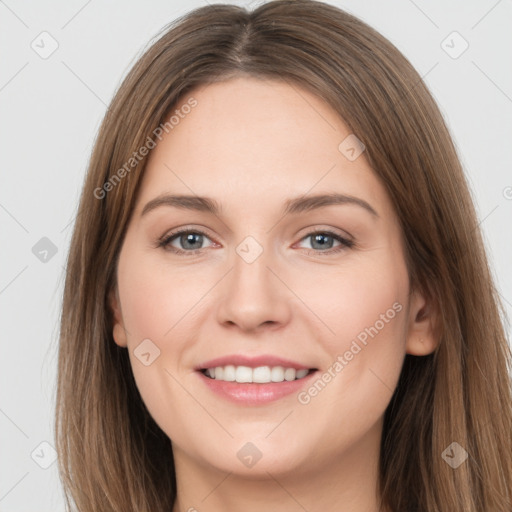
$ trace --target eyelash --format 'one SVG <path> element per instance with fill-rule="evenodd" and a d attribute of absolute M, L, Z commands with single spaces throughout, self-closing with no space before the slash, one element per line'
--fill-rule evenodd
<path fill-rule="evenodd" d="M 158 240 L 157 247 L 161 248 L 179 255 L 193 256 L 200 253 L 205 248 L 187 251 L 171 246 L 170 243 L 179 236 L 183 234 L 198 234 L 210 239 L 207 233 L 199 229 L 189 229 L 185 228 L 170 233 Z M 356 245 L 354 241 L 343 237 L 329 230 L 315 230 L 302 237 L 300 241 L 304 240 L 310 237 L 320 234 L 329 236 L 340 242 L 340 246 L 323 251 L 312 249 L 307 249 L 307 254 L 324 255 L 331 255 L 347 249 L 353 248 Z"/>

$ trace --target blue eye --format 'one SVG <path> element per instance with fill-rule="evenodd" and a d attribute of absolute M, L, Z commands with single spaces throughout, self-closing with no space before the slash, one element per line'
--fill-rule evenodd
<path fill-rule="evenodd" d="M 195 230 L 181 230 L 165 237 L 159 242 L 158 246 L 179 254 L 187 253 L 188 254 L 195 254 L 203 249 L 203 243 L 205 239 L 209 239 L 206 234 L 201 231 Z M 173 243 L 176 242 L 178 243 L 180 247 L 176 247 Z"/>
<path fill-rule="evenodd" d="M 176 254 L 187 255 L 194 255 L 203 251 L 206 247 L 202 246 L 206 240 L 210 241 L 210 246 L 214 244 L 206 233 L 199 230 L 183 229 L 169 234 L 158 241 L 157 246 Z M 314 231 L 301 239 L 301 241 L 310 240 L 310 247 L 305 247 L 308 253 L 316 255 L 321 254 L 332 254 L 354 246 L 354 242 L 335 233 L 330 231 Z"/>
<path fill-rule="evenodd" d="M 354 242 L 341 236 L 329 231 L 316 231 L 305 236 L 301 241 L 308 240 L 310 241 L 310 247 L 314 253 L 326 253 L 331 254 L 347 248 L 353 248 Z M 334 246 L 335 242 L 337 242 L 338 246 Z M 306 249 L 310 249 L 307 246 Z"/>

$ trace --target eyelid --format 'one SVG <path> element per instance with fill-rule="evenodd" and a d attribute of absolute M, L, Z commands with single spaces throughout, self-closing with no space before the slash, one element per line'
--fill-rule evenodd
<path fill-rule="evenodd" d="M 318 250 L 307 248 L 300 248 L 308 252 L 307 253 L 315 256 L 320 255 L 331 255 L 355 247 L 355 241 L 351 235 L 347 236 L 339 234 L 338 232 L 332 229 L 320 228 L 309 231 L 296 242 L 294 246 L 307 239 L 317 234 L 321 234 L 329 236 L 338 241 L 340 245 L 326 250 Z"/>
<path fill-rule="evenodd" d="M 203 228 L 198 228 L 191 226 L 184 226 L 167 232 L 157 240 L 155 244 L 157 248 L 161 248 L 178 254 L 185 253 L 189 255 L 197 253 L 204 250 L 204 248 L 200 249 L 196 249 L 188 251 L 181 249 L 170 246 L 171 239 L 175 238 L 180 235 L 186 233 L 194 233 L 202 235 L 207 238 L 211 240 L 214 244 L 218 244 L 213 237 L 206 232 Z M 172 247 L 172 249 L 167 248 Z"/>
<path fill-rule="evenodd" d="M 328 225 L 318 224 L 312 224 L 314 225 L 307 226 L 301 229 L 299 233 L 304 233 L 304 235 L 299 235 L 301 240 L 306 237 L 318 233 L 327 233 L 343 239 L 347 241 L 355 241 L 355 237 L 347 231 L 332 227 Z"/>

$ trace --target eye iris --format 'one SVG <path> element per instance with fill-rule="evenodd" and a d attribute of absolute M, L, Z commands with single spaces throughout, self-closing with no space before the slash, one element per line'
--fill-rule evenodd
<path fill-rule="evenodd" d="M 313 239 L 312 247 L 316 249 L 326 249 L 332 248 L 333 243 L 333 239 L 331 235 L 321 234 L 316 234 L 311 236 L 312 241 Z M 316 247 L 315 244 L 320 244 Z"/>
<path fill-rule="evenodd" d="M 203 241 L 203 235 L 196 233 L 189 233 L 180 236 L 180 243 L 183 248 L 190 249 L 197 249 L 201 248 Z M 192 244 L 192 246 L 187 246 L 188 243 Z"/>

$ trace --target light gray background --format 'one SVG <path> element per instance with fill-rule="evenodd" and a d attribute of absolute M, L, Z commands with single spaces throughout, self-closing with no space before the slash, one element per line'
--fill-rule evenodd
<path fill-rule="evenodd" d="M 145 2 L 113 0 L 31 1 L 0 0 L 0 97 L 2 185 L 0 189 L 1 254 L 0 295 L 2 342 L 0 365 L 0 512 L 52 512 L 65 510 L 56 465 L 52 463 L 52 450 L 53 440 L 53 421 L 58 325 L 64 268 L 77 200 L 96 131 L 117 86 L 148 43 L 164 25 L 193 8 L 204 5 L 206 1 L 160 0 Z M 408 57 L 430 87 L 450 127 L 471 184 L 496 279 L 509 316 L 512 309 L 512 241 L 510 225 L 512 218 L 512 4 L 511 0 L 435 1 L 420 0 L 364 1 L 330 1 L 361 18 L 385 35 Z M 45 236 L 57 247 L 57 253 L 43 262 L 31 250 Z M 39 35 L 46 30 L 58 43 L 58 49 L 45 60 L 30 45 L 49 50 L 51 41 Z M 470 45 L 456 60 L 446 53 L 441 44 L 452 47 L 452 54 L 462 48 L 463 41 L 449 34 L 456 30 Z M 253 7 L 260 1 L 231 2 Z"/>

